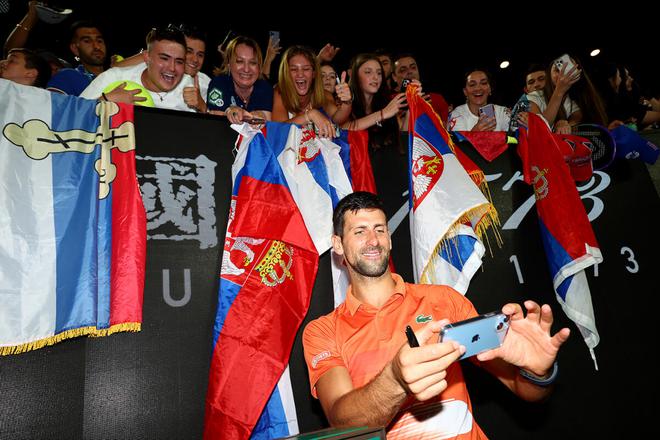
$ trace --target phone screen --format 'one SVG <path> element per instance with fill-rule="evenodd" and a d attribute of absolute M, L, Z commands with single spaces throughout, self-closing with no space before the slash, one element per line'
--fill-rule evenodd
<path fill-rule="evenodd" d="M 441 330 L 440 337 L 440 342 L 452 340 L 466 347 L 466 352 L 458 359 L 464 359 L 487 350 L 493 349 L 501 346 L 507 333 L 509 326 L 509 317 L 499 312 L 492 312 L 466 320 L 447 325 Z"/>
<path fill-rule="evenodd" d="M 269 34 L 273 44 L 277 45 L 279 43 L 280 39 L 280 35 L 279 31 L 270 31 Z"/>

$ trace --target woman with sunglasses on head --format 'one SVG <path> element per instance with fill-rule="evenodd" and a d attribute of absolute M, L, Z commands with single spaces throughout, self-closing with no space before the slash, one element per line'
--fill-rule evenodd
<path fill-rule="evenodd" d="M 236 124 L 251 121 L 254 117 L 270 121 L 272 108 L 272 87 L 268 81 L 260 78 L 262 62 L 262 53 L 256 41 L 248 37 L 238 36 L 228 43 L 225 53 L 225 61 L 222 74 L 214 78 L 209 86 L 207 100 L 210 112 L 215 114 L 226 115 L 229 121 Z"/>
<path fill-rule="evenodd" d="M 316 56 L 311 49 L 301 46 L 293 46 L 286 50 L 280 64 L 278 84 L 275 88 L 273 99 L 273 120 L 280 122 L 289 122 L 301 125 L 314 123 L 320 137 L 330 138 L 335 136 L 336 130 L 334 124 L 340 125 L 347 121 L 350 115 L 352 107 L 352 97 L 349 86 L 345 81 L 346 73 L 342 74 L 340 83 L 335 86 L 336 99 L 330 92 L 323 89 L 323 85 L 320 68 Z"/>

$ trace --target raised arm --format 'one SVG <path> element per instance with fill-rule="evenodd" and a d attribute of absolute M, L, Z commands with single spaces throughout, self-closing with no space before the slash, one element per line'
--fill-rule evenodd
<path fill-rule="evenodd" d="M 342 124 L 342 128 L 352 130 L 362 130 L 367 129 L 377 124 L 381 124 L 384 120 L 389 119 L 397 115 L 401 109 L 405 107 L 405 101 L 406 97 L 404 93 L 399 93 L 391 100 L 385 108 L 381 109 L 354 121 L 348 121 Z"/>
<path fill-rule="evenodd" d="M 509 331 L 502 347 L 479 354 L 477 358 L 485 369 L 497 377 L 501 382 L 522 399 L 529 401 L 535 401 L 542 400 L 550 394 L 552 388 L 548 386 L 541 386 L 520 374 L 521 369 L 530 374 L 540 379 L 550 378 L 559 348 L 568 338 L 571 331 L 566 327 L 552 336 L 550 332 L 553 319 L 552 311 L 549 305 L 540 306 L 532 301 L 526 301 L 524 305 L 527 310 L 526 317 L 519 304 L 507 304 L 502 308 L 502 312 L 510 316 L 511 320 Z"/>
<path fill-rule="evenodd" d="M 19 23 L 17 23 L 15 27 L 6 40 L 4 46 L 4 57 L 6 57 L 10 49 L 25 47 L 29 36 L 33 28 L 39 22 L 36 6 L 38 2 L 35 0 L 28 1 L 28 11 Z"/>
<path fill-rule="evenodd" d="M 550 125 L 553 126 L 560 108 L 563 103 L 564 97 L 568 92 L 571 86 L 580 79 L 581 73 L 577 66 L 573 66 L 570 70 L 566 71 L 566 66 L 563 67 L 557 78 L 557 82 L 555 88 L 551 97 L 546 97 L 547 101 L 547 107 L 543 113 L 543 115 Z"/>

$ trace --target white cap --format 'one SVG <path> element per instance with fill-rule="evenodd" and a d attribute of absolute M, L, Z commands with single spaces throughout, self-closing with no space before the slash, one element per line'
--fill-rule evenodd
<path fill-rule="evenodd" d="M 59 23 L 63 21 L 72 13 L 72 9 L 62 9 L 49 6 L 39 2 L 36 6 L 38 16 L 40 20 L 46 23 L 51 24 L 55 24 Z"/>

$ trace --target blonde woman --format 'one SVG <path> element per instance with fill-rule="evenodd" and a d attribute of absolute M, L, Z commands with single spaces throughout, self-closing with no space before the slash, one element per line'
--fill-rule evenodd
<path fill-rule="evenodd" d="M 335 86 L 336 99 L 331 93 L 324 90 L 319 66 L 316 56 L 311 49 L 301 46 L 293 46 L 286 50 L 281 61 L 278 82 L 273 95 L 273 121 L 295 123 L 301 125 L 309 123 L 314 123 L 320 137 L 330 138 L 336 136 L 335 124 L 339 126 L 348 120 L 352 107 L 352 97 L 350 89 L 345 80 L 346 72 L 342 74 L 340 84 Z"/>

